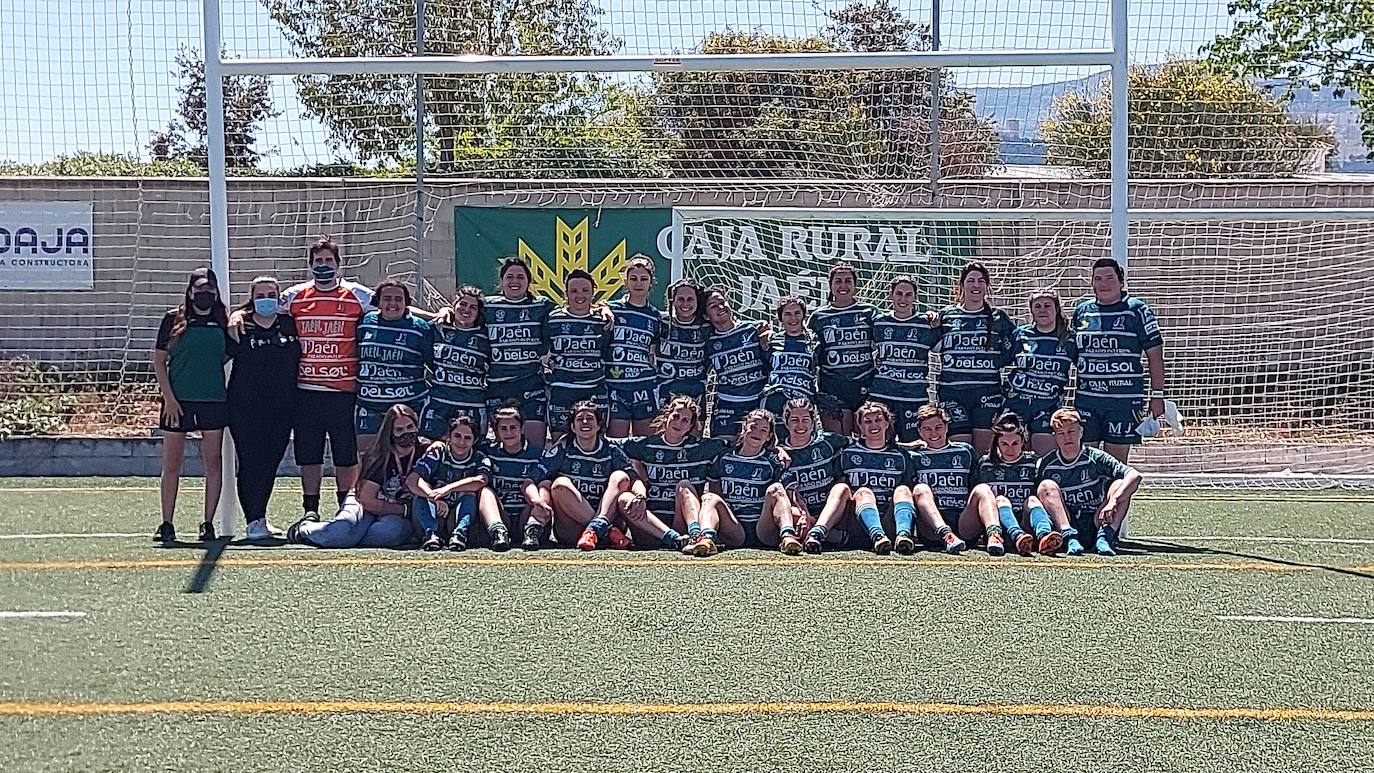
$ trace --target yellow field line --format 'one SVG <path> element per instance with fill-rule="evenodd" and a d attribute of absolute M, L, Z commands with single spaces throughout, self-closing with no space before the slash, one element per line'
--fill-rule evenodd
<path fill-rule="evenodd" d="M 928 702 L 802 702 L 750 703 L 740 702 L 659 704 L 574 702 L 544 703 L 419 702 L 343 700 L 339 701 L 193 701 L 134 703 L 65 702 L 26 701 L 0 702 L 0 716 L 49 717 L 83 717 L 116 715 L 217 714 L 420 714 L 556 716 L 573 715 L 608 716 L 705 715 L 784 715 L 838 713 L 859 714 L 921 714 L 1038 717 L 1075 717 L 1124 719 L 1374 722 L 1374 710 L 1314 708 L 1175 707 L 1075 704 L 971 704 Z"/>
<path fill-rule="evenodd" d="M 221 567 L 262 568 L 327 566 L 366 566 L 561 567 L 598 568 L 640 567 L 671 568 L 752 567 L 803 568 L 857 567 L 880 568 L 900 567 L 919 568 L 926 567 L 991 569 L 1028 568 L 1076 571 L 1123 570 L 1218 571 L 1244 572 L 1248 571 L 1281 572 L 1312 571 L 1310 567 L 1260 561 L 1190 562 L 1119 559 L 1100 561 L 1096 560 L 1003 558 L 995 559 L 963 558 L 827 558 L 821 559 L 791 558 L 627 559 L 587 558 L 576 556 L 565 558 L 491 558 L 436 556 L 397 557 L 327 556 L 323 557 L 225 557 L 216 562 Z M 165 559 L 120 560 L 0 561 L 0 570 L 21 571 L 182 569 L 200 566 L 200 558 L 169 558 Z M 1354 571 L 1366 571 L 1374 567 L 1359 567 Z"/>

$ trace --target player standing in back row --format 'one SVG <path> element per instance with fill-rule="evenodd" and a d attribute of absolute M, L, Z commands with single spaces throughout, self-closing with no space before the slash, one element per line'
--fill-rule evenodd
<path fill-rule="evenodd" d="M 949 415 L 948 433 L 952 442 L 971 442 L 980 454 L 988 452 L 992 441 L 992 425 L 1002 406 L 1003 399 L 1000 369 L 1008 362 L 1015 325 L 1006 313 L 990 303 L 991 274 L 981 262 L 967 263 L 960 273 L 954 292 L 955 302 L 939 311 L 941 366 L 938 384 L 938 403 Z"/>
<path fill-rule="evenodd" d="M 1077 380 L 1074 407 L 1081 418 L 1084 444 L 1102 443 L 1103 450 L 1122 462 L 1128 461 L 1131 446 L 1143 442 L 1136 426 L 1142 421 L 1146 398 L 1141 361 L 1142 352 L 1148 362 L 1149 383 L 1148 408 L 1152 416 L 1158 417 L 1164 414 L 1165 369 L 1162 333 L 1149 305 L 1124 290 L 1124 270 L 1113 258 L 1101 258 L 1094 263 L 1092 278 L 1094 298 L 1080 302 L 1074 310 L 1071 322 L 1077 348 Z"/>
<path fill-rule="evenodd" d="M 657 379 L 654 358 L 664 334 L 664 325 L 661 312 L 649 302 L 649 295 L 654 279 L 653 263 L 648 257 L 637 255 L 629 260 L 622 273 L 625 289 L 624 296 L 607 304 L 614 317 L 607 376 L 610 410 L 607 437 L 624 438 L 630 435 L 643 436 L 649 432 L 649 426 L 658 409 Z"/>
<path fill-rule="evenodd" d="M 867 398 L 873 373 L 873 326 L 876 310 L 872 305 L 857 302 L 857 272 L 851 264 L 840 262 L 830 268 L 828 305 L 812 313 L 808 326 L 816 338 L 815 358 L 819 369 L 817 403 L 822 412 L 822 423 L 827 431 L 838 432 L 847 436 L 855 432 L 854 412 Z"/>

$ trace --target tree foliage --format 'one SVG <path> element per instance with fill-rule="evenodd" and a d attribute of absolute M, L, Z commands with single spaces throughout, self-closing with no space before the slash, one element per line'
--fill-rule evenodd
<path fill-rule="evenodd" d="M 1129 171 L 1132 176 L 1163 178 L 1249 178 L 1293 175 L 1308 168 L 1321 143 L 1331 144 L 1320 129 L 1293 120 L 1285 113 L 1282 103 L 1266 95 L 1260 88 L 1200 61 L 1177 61 L 1157 67 L 1135 67 L 1129 71 L 1128 140 Z M 1096 94 L 1073 93 L 1056 100 L 1051 118 L 1041 127 L 1048 147 L 1047 163 L 1081 167 L 1096 175 L 1110 172 L 1111 90 L 1106 80 Z"/>
<path fill-rule="evenodd" d="M 1361 113 L 1363 143 L 1374 149 L 1374 0 L 1231 0 L 1227 8 L 1237 20 L 1231 32 L 1220 36 L 1204 50 L 1214 65 L 1240 76 L 1264 78 L 1285 77 L 1291 81 L 1334 87 L 1337 98 L 1351 94 L 1353 104 Z"/>
<path fill-rule="evenodd" d="M 424 79 L 427 143 L 434 171 L 448 175 L 495 171 L 518 176 L 593 176 L 631 171 L 641 167 L 632 129 L 616 120 L 618 92 L 604 79 L 587 75 L 542 73 L 530 74 L 428 76 Z M 621 43 L 597 26 L 597 18 L 604 12 L 590 0 L 467 0 L 426 5 L 425 52 L 438 54 L 515 55 L 605 55 L 617 51 Z M 300 76 L 295 82 L 308 116 L 322 121 L 337 146 L 368 162 L 390 162 L 414 156 L 414 77 L 407 75 Z M 263 0 L 299 56 L 394 56 L 415 53 L 415 4 L 409 0 Z"/>
<path fill-rule="evenodd" d="M 861 179 L 924 177 L 929 173 L 931 81 L 927 70 L 890 71 L 660 72 L 652 79 L 656 111 L 666 131 L 674 174 L 691 176 L 806 177 Z M 887 0 L 868 3 L 856 0 L 842 9 L 828 12 L 828 26 L 813 37 L 789 38 L 726 29 L 708 34 L 697 47 L 702 54 L 928 50 L 930 32 L 904 16 Z M 991 125 L 975 116 L 971 95 L 957 92 L 946 83 L 941 92 L 942 173 L 951 177 L 983 174 L 995 163 L 998 138 Z"/>
<path fill-rule="evenodd" d="M 204 169 L 208 168 L 208 119 L 205 71 L 203 59 L 197 50 L 182 46 L 176 58 L 181 85 L 178 90 L 179 97 L 175 117 L 164 130 L 154 134 L 148 147 L 156 161 L 187 159 Z M 273 108 L 270 79 L 263 76 L 236 76 L 223 79 L 225 152 L 227 166 L 236 169 L 255 169 L 264 156 L 273 151 L 258 149 L 258 137 L 262 122 L 281 114 Z"/>

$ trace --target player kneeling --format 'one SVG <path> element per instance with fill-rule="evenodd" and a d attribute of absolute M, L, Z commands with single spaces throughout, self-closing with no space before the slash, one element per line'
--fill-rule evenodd
<path fill-rule="evenodd" d="M 1114 556 L 1118 530 L 1128 513 L 1132 495 L 1138 490 L 1142 477 L 1138 471 L 1101 450 L 1083 445 L 1083 429 L 1079 413 L 1072 409 L 1059 409 L 1051 417 L 1051 426 L 1056 445 L 1056 450 L 1041 459 L 1037 476 L 1040 481 L 1038 489 L 1040 500 L 1053 519 L 1070 524 L 1063 532 L 1068 554 L 1081 555 L 1084 551 L 1082 543 L 1092 541 L 1098 554 Z"/>
<path fill-rule="evenodd" d="M 1060 531 L 1070 527 L 1066 518 L 1055 524 L 1036 496 L 1038 458 L 1028 447 L 1028 428 L 1016 413 L 1008 411 L 998 418 L 993 427 L 993 443 L 989 453 L 980 460 L 978 476 L 981 485 L 988 487 L 995 497 L 999 520 L 1007 538 L 1021 555 L 1029 556 L 1036 550 L 1044 555 L 1052 555 L 1062 549 L 1063 541 Z"/>
<path fill-rule="evenodd" d="M 778 547 L 784 554 L 797 555 L 803 548 L 797 536 L 789 501 L 782 481 L 784 470 L 774 447 L 774 416 L 766 410 L 756 409 L 749 412 L 740 424 L 738 443 L 713 463 L 706 474 L 710 490 L 702 496 L 700 519 L 701 536 L 692 544 L 692 552 L 698 556 L 710 556 L 718 552 L 718 541 L 729 547 Z"/>
<path fill-rule="evenodd" d="M 467 548 L 470 528 L 475 517 L 479 517 L 486 527 L 487 541 L 492 550 L 501 551 L 509 549 L 511 543 L 507 526 L 502 519 L 500 505 L 492 488 L 494 468 L 489 458 L 475 449 L 478 422 L 469 415 L 460 415 L 450 419 L 444 443 L 436 443 L 414 464 L 406 482 L 408 488 L 416 495 L 426 498 L 434 505 L 435 524 L 422 544 L 423 549 L 433 551 L 446 547 L 459 552 Z"/>
<path fill-rule="evenodd" d="M 631 540 L 614 524 L 620 520 L 618 501 L 621 495 L 634 490 L 633 468 L 620 447 L 609 442 L 604 436 L 601 408 L 592 399 L 574 403 L 570 412 L 570 425 L 562 438 L 548 447 L 526 483 L 525 490 L 531 506 L 531 516 L 541 520 L 551 513 L 556 536 L 561 544 L 576 544 L 579 549 L 591 551 L 605 544 L 618 549 L 628 549 Z M 636 494 L 643 496 L 642 487 Z"/>

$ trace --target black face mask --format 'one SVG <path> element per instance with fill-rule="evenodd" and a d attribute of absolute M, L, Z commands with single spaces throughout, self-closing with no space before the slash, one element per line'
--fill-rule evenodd
<path fill-rule="evenodd" d="M 213 307 L 216 296 L 214 292 L 208 291 L 198 291 L 192 294 L 192 305 L 199 311 L 203 312 L 208 311 Z"/>
<path fill-rule="evenodd" d="M 411 447 L 416 443 L 418 436 L 418 432 L 409 432 L 392 436 L 393 445 L 399 448 L 407 448 Z"/>

